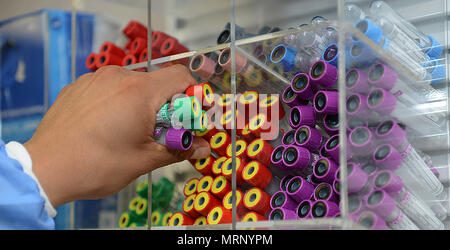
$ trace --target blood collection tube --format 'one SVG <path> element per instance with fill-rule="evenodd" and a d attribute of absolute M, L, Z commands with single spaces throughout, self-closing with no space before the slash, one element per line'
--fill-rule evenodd
<path fill-rule="evenodd" d="M 292 210 L 287 209 L 279 207 L 274 209 L 270 212 L 269 216 L 269 220 L 273 220 L 271 221 L 278 220 L 296 220 L 297 218 L 297 213 Z"/>
<path fill-rule="evenodd" d="M 159 143 L 165 145 L 170 149 L 187 151 L 191 148 L 193 141 L 193 136 L 191 131 L 186 129 L 178 129 L 172 127 L 168 128 L 155 128 L 154 139 Z M 158 130 L 162 131 L 159 134 Z"/>
<path fill-rule="evenodd" d="M 296 106 L 291 109 L 290 114 L 290 118 L 289 123 L 292 128 L 296 129 L 301 126 L 303 125 L 307 125 L 311 127 L 315 127 L 316 123 L 316 114 L 314 110 L 314 107 L 310 106 Z"/>
<path fill-rule="evenodd" d="M 108 65 L 115 65 L 122 66 L 122 58 L 124 57 L 120 57 L 114 54 L 107 52 L 101 52 L 96 58 L 96 65 L 97 69 Z"/>
<path fill-rule="evenodd" d="M 252 185 L 260 188 L 265 190 L 268 193 L 273 193 L 273 190 L 276 190 L 279 185 L 275 185 L 278 183 L 274 183 L 273 185 L 269 185 L 272 181 L 273 177 L 272 172 L 265 166 L 259 162 L 257 161 L 250 161 L 244 168 L 242 172 L 242 176 L 243 180 Z"/>
<path fill-rule="evenodd" d="M 312 65 L 309 72 L 310 78 L 313 84 L 317 86 L 321 86 L 324 88 L 329 89 L 333 87 L 337 83 L 338 77 L 338 72 L 336 67 L 322 60 L 319 60 Z"/>
<path fill-rule="evenodd" d="M 295 75 L 292 79 L 291 84 L 291 88 L 293 92 L 297 94 L 298 97 L 304 100 L 311 100 L 315 97 L 314 96 L 317 91 L 317 86 L 313 83 L 308 74 L 302 73 L 300 73 Z"/>
<path fill-rule="evenodd" d="M 340 211 L 339 207 L 336 203 L 329 201 L 321 200 L 317 200 L 319 201 L 314 201 L 311 208 L 311 214 L 313 218 L 331 217 L 335 217 L 336 215 L 340 213 Z"/>
<path fill-rule="evenodd" d="M 156 50 L 160 51 L 160 49 L 165 40 L 166 40 L 171 37 L 165 33 L 160 31 L 157 31 L 152 33 L 152 49 L 158 49 Z"/>
<path fill-rule="evenodd" d="M 295 176 L 288 182 L 287 187 L 287 192 L 289 196 L 298 202 L 302 202 L 304 200 L 309 200 L 313 197 L 314 191 L 314 186 L 310 183 L 309 183 L 303 178 L 299 176 Z"/>
<path fill-rule="evenodd" d="M 370 230 L 388 230 L 390 229 L 387 225 L 385 220 L 372 211 L 363 211 L 356 220 L 358 224 L 363 226 Z"/>
<path fill-rule="evenodd" d="M 147 43 L 148 45 L 147 39 L 142 38 L 138 37 L 136 38 L 135 38 L 131 44 L 130 49 L 130 54 L 132 54 L 136 56 L 136 57 L 139 56 L 144 49 L 147 48 Z"/>
<path fill-rule="evenodd" d="M 320 114 L 338 114 L 339 97 L 339 93 L 336 91 L 319 91 L 315 94 L 314 99 L 314 111 Z"/>
<path fill-rule="evenodd" d="M 199 181 L 197 185 L 197 193 L 204 192 L 210 192 L 211 190 L 212 184 L 214 180 L 214 179 L 212 176 L 208 175 L 207 176 L 203 176 L 203 177 L 199 179 Z"/>
<path fill-rule="evenodd" d="M 296 144 L 295 143 L 295 134 L 297 130 L 293 129 L 291 129 L 283 134 L 282 139 L 282 144 L 287 146 L 288 145 Z"/>
<path fill-rule="evenodd" d="M 283 170 L 288 171 L 288 167 L 285 166 L 283 159 L 284 150 L 285 150 L 287 146 L 282 145 L 278 145 L 272 152 L 271 157 L 271 163 L 276 167 Z"/>
<path fill-rule="evenodd" d="M 329 157 L 336 162 L 339 162 L 339 134 L 334 134 L 336 135 L 331 136 L 325 143 L 323 147 L 320 152 L 321 152 L 321 156 L 328 157 Z M 353 155 L 353 154 L 350 147 L 348 147 L 347 149 L 347 153 L 346 157 L 348 161 Z"/>
<path fill-rule="evenodd" d="M 162 44 L 160 50 L 161 50 L 161 54 L 163 57 L 172 55 L 184 53 L 189 51 L 189 49 L 181 44 L 178 40 L 172 37 L 168 37 Z"/>
<path fill-rule="evenodd" d="M 200 216 L 196 218 L 193 224 L 194 225 L 205 225 L 207 224 L 207 220 L 205 216 Z"/>
<path fill-rule="evenodd" d="M 338 170 L 339 170 L 339 166 L 333 161 L 331 159 L 324 157 L 320 157 L 316 163 L 313 168 L 313 174 L 318 180 L 332 184 L 335 179 L 335 175 Z"/>
<path fill-rule="evenodd" d="M 225 132 L 223 131 L 221 131 L 217 133 L 212 137 L 211 136 L 210 142 L 211 150 L 215 152 L 217 154 L 221 156 L 226 156 L 226 150 L 229 144 L 231 144 L 231 139 L 229 135 Z"/>
<path fill-rule="evenodd" d="M 201 105 L 197 97 L 193 96 L 194 97 L 187 97 L 177 98 L 173 101 L 169 103 L 164 104 L 158 112 L 156 116 L 156 124 L 164 126 L 171 126 L 176 125 L 177 122 L 181 122 L 185 121 L 182 126 L 189 126 L 192 124 L 186 124 L 193 120 L 194 120 L 202 115 Z"/>
<path fill-rule="evenodd" d="M 127 25 L 122 31 L 130 40 L 133 40 L 139 37 L 146 39 L 147 39 L 148 29 L 142 24 L 136 21 L 130 21 Z"/>
<path fill-rule="evenodd" d="M 322 133 L 318 130 L 307 125 L 303 125 L 298 128 L 295 133 L 295 142 L 297 146 L 303 147 L 311 151 L 312 152 L 318 151 L 321 147 L 323 143 L 323 138 Z"/>
<path fill-rule="evenodd" d="M 252 211 L 250 211 L 243 216 L 242 221 L 243 222 L 251 222 L 264 221 L 267 219 L 264 216 L 259 214 L 259 213 Z"/>
<path fill-rule="evenodd" d="M 375 133 L 378 138 L 385 142 L 390 143 L 383 146 L 384 150 L 396 153 L 395 159 L 397 159 L 397 164 L 402 164 L 400 168 L 393 168 L 398 175 L 409 180 L 414 180 L 414 184 L 419 184 L 419 187 L 440 200 L 447 200 L 447 195 L 442 184 L 439 180 L 433 173 L 421 157 L 407 139 L 406 135 L 406 131 L 401 128 L 394 120 L 388 120 L 379 124 Z M 374 155 L 375 159 L 378 155 L 379 158 L 388 154 L 380 149 Z M 404 183 L 412 190 L 419 191 L 415 185 L 408 183 Z M 443 211 L 439 212 L 439 214 L 443 214 L 446 209 L 442 207 Z M 401 153 L 398 152 L 394 147 L 398 149 Z M 437 207 L 433 207 L 433 209 L 437 209 Z"/>
<path fill-rule="evenodd" d="M 231 184 L 227 179 L 225 176 L 217 176 L 214 180 L 212 184 L 211 191 L 212 194 L 218 198 L 221 199 L 231 190 Z"/>
<path fill-rule="evenodd" d="M 339 58 L 340 50 L 337 43 L 333 42 L 334 43 L 329 44 L 323 51 L 321 58 L 323 61 L 336 67 L 338 67 L 338 62 Z M 350 50 L 345 50 L 345 63 L 346 69 L 350 67 L 352 63 L 351 59 L 348 52 Z"/>
<path fill-rule="evenodd" d="M 138 62 L 136 56 L 133 54 L 127 54 L 122 60 L 121 65 L 123 66 L 127 66 L 135 64 Z"/>
<path fill-rule="evenodd" d="M 369 77 L 369 74 L 357 68 L 353 68 L 346 72 L 346 90 L 355 93 L 366 94 L 370 91 L 370 87 L 371 87 L 368 81 Z"/>
<path fill-rule="evenodd" d="M 389 115 L 397 119 L 411 128 L 421 133 L 426 133 L 431 131 L 437 126 L 436 122 L 431 119 L 425 115 L 420 114 L 415 108 L 415 105 L 404 101 L 400 98 L 401 96 L 396 96 L 392 94 L 386 90 L 381 88 L 375 88 L 368 94 L 368 107 L 376 112 L 382 116 L 385 115 Z"/>
<path fill-rule="evenodd" d="M 260 113 L 255 116 L 249 120 L 249 128 L 253 135 L 259 138 L 266 140 L 273 140 L 277 138 L 280 131 L 278 126 L 277 125 L 278 120 L 270 120 L 270 117 L 263 113 Z"/>
<path fill-rule="evenodd" d="M 206 175 L 212 175 L 212 167 L 214 163 L 215 159 L 214 157 L 210 155 L 206 158 L 196 160 L 194 166 L 195 169 L 200 173 L 205 176 Z"/>
<path fill-rule="evenodd" d="M 231 210 L 226 209 L 220 205 L 215 207 L 208 213 L 207 220 L 207 222 L 209 225 L 220 224 L 232 223 L 232 214 Z"/>
<path fill-rule="evenodd" d="M 240 136 L 245 139 L 248 143 L 250 143 L 257 138 L 254 136 L 249 128 L 249 123 L 246 123 L 246 124 L 242 130 L 241 132 L 240 130 Z"/>
<path fill-rule="evenodd" d="M 304 100 L 294 92 L 291 86 L 288 86 L 283 92 L 282 97 L 282 101 L 292 108 L 293 107 L 303 105 L 307 105 L 308 103 L 308 101 Z"/>
<path fill-rule="evenodd" d="M 183 189 L 183 192 L 185 196 L 189 196 L 197 193 L 197 187 L 199 180 L 198 178 L 190 178 L 186 183 Z"/>
<path fill-rule="evenodd" d="M 300 202 L 297 207 L 295 211 L 296 211 L 299 220 L 300 219 L 312 219 L 311 209 L 313 202 L 314 201 L 309 200 L 305 200 L 301 202 Z"/>
<path fill-rule="evenodd" d="M 373 188 L 372 184 L 369 180 L 369 175 L 368 175 L 363 171 L 362 170 L 359 164 L 352 162 L 348 162 L 347 167 L 347 173 L 348 191 L 350 194 L 365 195 L 370 192 Z M 339 177 L 339 171 L 336 172 L 337 179 L 341 179 Z"/>
<path fill-rule="evenodd" d="M 292 175 L 288 174 L 289 175 L 286 175 L 281 179 L 280 184 L 280 190 L 283 191 L 287 191 L 287 185 L 292 178 L 296 176 Z"/>
<path fill-rule="evenodd" d="M 366 205 L 368 208 L 376 213 L 385 220 L 390 227 L 395 230 L 419 230 L 419 228 L 412 222 L 410 218 L 405 215 L 397 206 L 395 200 L 383 190 L 378 189 L 371 192 L 368 196 L 366 203 Z"/>
<path fill-rule="evenodd" d="M 229 93 L 221 95 L 218 99 L 217 98 L 216 104 L 221 108 L 224 113 L 231 110 L 232 100 L 232 94 L 227 94 Z"/>
<path fill-rule="evenodd" d="M 327 134 L 331 136 L 335 134 L 339 133 L 339 118 L 337 114 L 326 114 L 323 116 L 323 120 L 322 124 L 324 129 Z"/>
<path fill-rule="evenodd" d="M 184 213 L 195 219 L 196 218 L 200 216 L 200 214 L 195 211 L 194 208 L 194 204 L 195 198 L 197 194 L 193 194 L 191 195 L 186 197 L 184 201 L 183 202 L 182 209 Z"/>
<path fill-rule="evenodd" d="M 194 222 L 193 218 L 181 212 L 175 212 L 170 218 L 169 222 L 169 226 L 181 226 L 192 225 Z"/>
<path fill-rule="evenodd" d="M 222 67 L 229 72 L 231 72 L 231 49 L 229 48 L 225 48 L 227 49 L 222 50 L 218 58 L 218 64 Z M 246 68 L 247 64 L 247 58 L 239 53 L 235 53 L 236 74 L 240 73 Z"/>
<path fill-rule="evenodd" d="M 194 209 L 199 213 L 204 216 L 208 216 L 209 211 L 211 211 L 214 207 L 222 205 L 221 204 L 221 202 L 210 193 L 208 192 L 201 192 L 199 193 L 198 193 L 194 202 Z"/>
<path fill-rule="evenodd" d="M 415 195 L 411 193 L 405 188 L 401 179 L 390 171 L 388 170 L 384 170 L 377 173 L 373 180 L 375 188 L 381 189 L 385 191 L 392 197 L 397 201 L 397 205 L 420 229 L 429 230 L 444 230 L 444 225 L 434 214 L 430 207 L 421 200 L 418 199 Z"/>
<path fill-rule="evenodd" d="M 349 218 L 350 218 L 355 221 L 357 221 L 358 218 L 361 213 L 367 209 L 365 206 L 365 199 L 362 197 L 358 195 L 350 195 L 348 199 L 348 212 Z"/>
<path fill-rule="evenodd" d="M 161 225 L 163 226 L 167 226 L 169 225 L 170 217 L 174 214 L 171 212 L 167 212 L 162 216 L 161 221 Z"/>
<path fill-rule="evenodd" d="M 368 127 L 358 127 L 356 128 L 350 132 L 349 137 L 349 144 L 351 148 L 352 146 L 352 151 L 355 155 L 360 156 L 364 156 L 371 155 L 376 147 L 377 143 L 375 137 L 372 132 Z"/>
<path fill-rule="evenodd" d="M 199 100 L 202 105 L 203 110 L 206 110 L 213 106 L 215 97 L 214 92 L 210 84 L 205 82 L 205 83 L 198 84 L 190 87 L 185 91 L 186 95 L 190 97 L 194 96 Z"/>
<path fill-rule="evenodd" d="M 124 50 L 113 43 L 109 41 L 105 41 L 101 46 L 99 52 L 102 53 L 112 54 L 121 59 L 126 55 L 125 51 Z"/>
<path fill-rule="evenodd" d="M 217 44 L 221 44 L 228 43 L 231 41 L 231 32 L 230 23 L 227 23 L 225 27 L 220 33 L 217 40 Z M 237 40 L 242 39 L 249 36 L 252 36 L 252 34 L 246 33 L 244 29 L 241 27 L 237 25 L 235 25 L 235 39 Z"/>
<path fill-rule="evenodd" d="M 346 102 L 346 111 L 350 118 L 356 117 L 364 120 L 368 120 L 372 115 L 372 110 L 369 109 L 367 105 L 367 96 L 358 93 L 355 93 L 348 95 Z"/>
<path fill-rule="evenodd" d="M 332 187 L 333 186 L 328 183 L 325 183 L 325 182 L 316 186 L 315 191 L 314 189 L 314 194 L 313 196 L 315 200 L 324 200 L 334 202 L 337 204 L 339 203 L 339 197 L 334 191 Z"/>
<path fill-rule="evenodd" d="M 96 71 L 98 69 L 96 63 L 96 59 L 98 56 L 98 54 L 96 53 L 91 53 L 87 58 L 85 64 L 86 68 L 92 71 Z"/>
<path fill-rule="evenodd" d="M 238 139 L 237 141 L 236 139 L 236 157 L 237 157 L 241 158 L 244 162 L 248 162 L 248 159 L 246 154 L 247 148 L 247 143 L 246 141 L 242 139 Z M 227 148 L 227 157 L 230 158 L 232 157 L 232 144 L 229 144 Z"/>
<path fill-rule="evenodd" d="M 140 218 L 145 218 L 147 215 L 148 206 L 148 202 L 146 198 L 141 198 L 136 206 L 135 214 Z"/>
<path fill-rule="evenodd" d="M 210 141 L 210 140 L 216 133 L 220 132 L 215 126 L 211 119 L 209 119 L 208 125 L 206 130 L 202 132 L 203 131 L 195 131 L 195 135 L 199 137 L 201 137 L 208 141 Z M 210 116 L 209 118 L 211 118 Z"/>
<path fill-rule="evenodd" d="M 425 53 L 435 60 L 441 57 L 443 50 L 443 46 L 430 35 L 426 35 L 421 31 L 415 27 L 409 22 L 402 17 L 396 12 L 386 3 L 383 1 L 372 1 L 370 5 L 370 14 L 377 18 L 384 18 L 388 21 L 393 24 L 419 46 L 422 50 Z"/>
<path fill-rule="evenodd" d="M 201 79 L 206 80 L 210 79 L 214 74 L 215 72 L 216 62 L 214 61 L 210 58 L 203 54 L 202 54 L 192 57 L 192 58 L 189 65 L 191 71 L 199 76 Z"/>
<path fill-rule="evenodd" d="M 222 167 L 224 163 L 228 158 L 226 156 L 222 156 L 222 157 L 217 158 L 214 162 L 212 169 L 212 171 L 215 176 L 218 176 L 222 174 Z"/>
<path fill-rule="evenodd" d="M 236 207 L 237 215 L 240 217 L 244 215 L 248 212 L 247 208 L 244 206 L 243 195 L 241 191 L 240 190 L 236 190 Z M 222 204 L 225 209 L 232 210 L 232 196 L 233 192 L 230 190 L 231 191 L 227 192 L 222 201 Z"/>
<path fill-rule="evenodd" d="M 236 157 L 236 183 L 239 187 L 240 186 L 244 184 L 244 181 L 242 177 L 242 173 L 245 166 L 245 162 L 240 158 Z M 222 169 L 222 175 L 226 177 L 231 183 L 232 179 L 232 158 L 228 158 L 223 164 Z"/>
<path fill-rule="evenodd" d="M 273 210 L 277 208 L 283 208 L 288 210 L 295 211 L 298 205 L 298 202 L 293 199 L 284 191 L 279 191 L 272 195 L 270 203 L 271 209 Z"/>
<path fill-rule="evenodd" d="M 282 105 L 281 101 L 277 95 L 267 95 L 266 97 L 262 98 L 260 98 L 259 105 L 259 112 L 262 113 L 266 114 L 267 118 L 272 121 L 275 120 L 280 120 L 285 116 L 285 112 Z"/>
<path fill-rule="evenodd" d="M 254 140 L 248 145 L 247 150 L 247 156 L 252 160 L 256 160 L 261 163 L 265 166 L 269 166 L 271 163 L 271 155 L 273 150 L 274 152 L 274 148 L 266 141 L 261 139 L 257 139 L 255 140 Z"/>
<path fill-rule="evenodd" d="M 259 100 L 259 93 L 256 91 L 252 90 L 248 90 L 239 95 L 238 96 L 237 101 L 238 109 L 242 111 L 246 116 L 247 117 L 252 117 L 256 114 L 258 110 Z M 252 113 L 252 115 L 249 114 Z"/>
<path fill-rule="evenodd" d="M 271 62 L 276 64 L 278 63 L 282 65 L 284 71 L 287 72 L 291 71 L 296 67 L 295 62 L 296 56 L 298 52 L 294 47 L 283 44 L 278 44 L 280 45 L 275 46 L 272 51 L 270 55 L 270 60 Z"/>
<path fill-rule="evenodd" d="M 311 170 L 311 166 L 316 162 L 319 156 L 315 154 L 310 152 L 308 149 L 294 145 L 290 145 L 285 148 L 283 155 L 283 162 L 286 167 L 291 170 L 298 170 L 306 174 L 310 174 Z"/>
<path fill-rule="evenodd" d="M 244 198 L 244 204 L 247 209 L 260 213 L 261 215 L 265 215 L 269 213 L 271 209 L 270 208 L 270 202 L 271 196 L 259 188 L 258 187 L 254 187 L 246 191 Z"/>
<path fill-rule="evenodd" d="M 222 114 L 219 120 L 218 129 L 223 129 L 230 135 L 232 134 L 232 130 L 233 126 L 232 127 L 233 117 L 232 110 L 228 110 Z M 235 123 L 236 133 L 239 135 L 244 127 L 246 122 L 244 115 L 238 110 L 236 108 L 235 113 Z"/>

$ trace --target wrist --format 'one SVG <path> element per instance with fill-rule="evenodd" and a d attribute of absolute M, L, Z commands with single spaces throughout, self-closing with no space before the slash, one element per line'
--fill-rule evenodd
<path fill-rule="evenodd" d="M 45 199 L 45 208 L 50 218 L 51 217 L 55 217 L 57 213 L 45 190 L 41 185 L 38 179 L 33 171 L 33 166 L 31 157 L 27 149 L 21 144 L 17 142 L 9 142 L 5 147 L 7 153 L 10 158 L 14 159 L 19 162 L 22 167 L 25 174 L 26 174 L 35 181 L 39 189 L 40 196 Z"/>

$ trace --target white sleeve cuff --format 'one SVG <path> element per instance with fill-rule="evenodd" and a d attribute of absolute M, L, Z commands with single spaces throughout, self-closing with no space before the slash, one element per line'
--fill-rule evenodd
<path fill-rule="evenodd" d="M 56 216 L 57 212 L 50 202 L 44 190 L 40 184 L 37 178 L 32 171 L 32 160 L 28 152 L 25 147 L 21 144 L 17 142 L 9 142 L 5 147 L 7 153 L 9 157 L 18 161 L 22 165 L 24 172 L 32 178 L 37 184 L 39 188 L 40 195 L 45 199 L 45 208 L 50 218 L 54 218 Z"/>

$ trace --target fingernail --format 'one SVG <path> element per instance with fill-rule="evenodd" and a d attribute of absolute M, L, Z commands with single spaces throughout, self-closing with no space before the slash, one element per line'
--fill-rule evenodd
<path fill-rule="evenodd" d="M 211 152 L 210 153 L 210 148 L 201 147 L 197 149 L 196 149 L 191 157 L 191 159 L 201 159 L 205 158 L 209 156 Z"/>

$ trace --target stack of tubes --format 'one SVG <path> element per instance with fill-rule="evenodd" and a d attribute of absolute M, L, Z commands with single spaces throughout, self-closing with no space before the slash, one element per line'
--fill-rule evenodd
<path fill-rule="evenodd" d="M 261 131 L 251 131 L 262 121 L 270 123 L 267 113 L 260 113 L 253 117 L 245 117 L 246 100 L 250 102 L 260 93 L 251 90 L 237 96 L 236 124 L 238 139 L 236 143 L 236 163 L 238 191 L 238 217 L 245 221 L 247 211 L 251 211 L 271 220 L 334 217 L 340 216 L 339 149 L 338 93 L 337 89 L 339 53 L 335 29 L 331 25 L 325 29 L 301 32 L 297 37 L 284 39 L 278 44 L 272 43 L 272 49 L 268 56 L 271 65 L 277 65 L 281 72 L 291 80 L 291 85 L 282 93 L 282 101 L 291 108 L 289 115 L 290 130 L 283 133 L 281 145 L 273 147 L 276 136 L 265 140 L 260 139 Z M 447 212 L 444 204 L 440 202 L 448 199 L 438 178 L 439 174 L 426 155 L 412 147 L 406 136 L 408 127 L 417 125 L 408 120 L 403 120 L 405 108 L 417 96 L 408 96 L 412 91 L 400 81 L 400 76 L 388 65 L 377 59 L 367 63 L 368 59 L 377 58 L 370 52 L 359 59 L 355 57 L 357 49 L 345 52 L 348 59 L 346 64 L 347 112 L 349 122 L 347 126 L 348 144 L 348 187 L 350 198 L 350 218 L 371 229 L 442 229 Z M 208 180 L 221 184 L 230 174 L 230 130 L 225 126 L 222 130 L 212 127 L 201 135 L 210 140 L 213 153 L 209 158 L 196 161 L 193 166 Z M 207 224 L 230 223 L 230 214 L 221 195 L 214 193 L 212 188 L 208 196 L 216 199 L 208 213 L 202 211 L 207 218 Z M 422 79 L 426 83 L 433 84 L 439 81 L 442 68 L 438 67 L 439 45 L 433 38 L 429 38 L 433 46 L 429 47 L 418 46 L 418 51 L 423 51 L 436 66 Z M 236 72 L 245 75 L 254 70 L 244 57 L 236 53 Z M 267 186 L 249 179 L 256 169 L 265 169 L 269 170 L 266 175 Z M 230 53 L 224 49 L 210 67 L 219 65 L 229 72 L 231 68 L 225 63 Z M 270 151 L 270 162 L 253 157 L 253 149 L 268 148 L 263 155 Z M 254 201 L 260 202 L 262 196 L 267 210 L 266 194 L 272 195 L 269 204 L 270 211 L 252 207 Z M 218 98 L 217 105 L 222 108 L 230 104 L 231 96 L 226 94 Z M 218 121 L 225 125 L 233 118 L 229 109 L 225 109 L 224 116 Z M 351 49 L 359 45 L 366 52 L 362 42 L 353 39 Z M 211 79 L 214 74 L 211 69 L 209 74 L 197 74 L 205 79 Z M 243 207 L 240 211 L 239 197 L 242 193 L 244 197 Z M 312 24 L 325 21 L 320 17 L 314 17 Z M 430 206 L 426 201 L 439 201 Z M 278 120 L 283 119 L 284 111 L 279 115 Z M 267 50 L 267 46 L 262 48 L 262 55 Z M 366 26 L 373 27 L 366 19 Z M 356 28 L 361 29 L 362 25 L 355 24 Z M 423 87 L 427 92 L 433 89 Z M 239 128 L 240 120 L 244 126 Z"/>
<path fill-rule="evenodd" d="M 101 46 L 98 53 L 91 53 L 87 58 L 85 64 L 87 69 L 94 71 L 104 66 L 109 65 L 127 66 L 142 62 L 148 61 L 148 30 L 146 26 L 136 21 L 130 21 L 122 31 L 128 40 L 124 47 L 119 46 L 110 41 L 105 41 Z M 151 54 L 152 60 L 189 51 L 189 49 L 183 45 L 175 38 L 161 31 L 152 31 L 151 35 L 152 43 Z M 162 67 L 169 66 L 173 63 L 187 64 L 186 60 L 179 60 L 179 61 L 164 65 Z M 146 71 L 146 69 L 137 69 L 141 71 Z"/>

